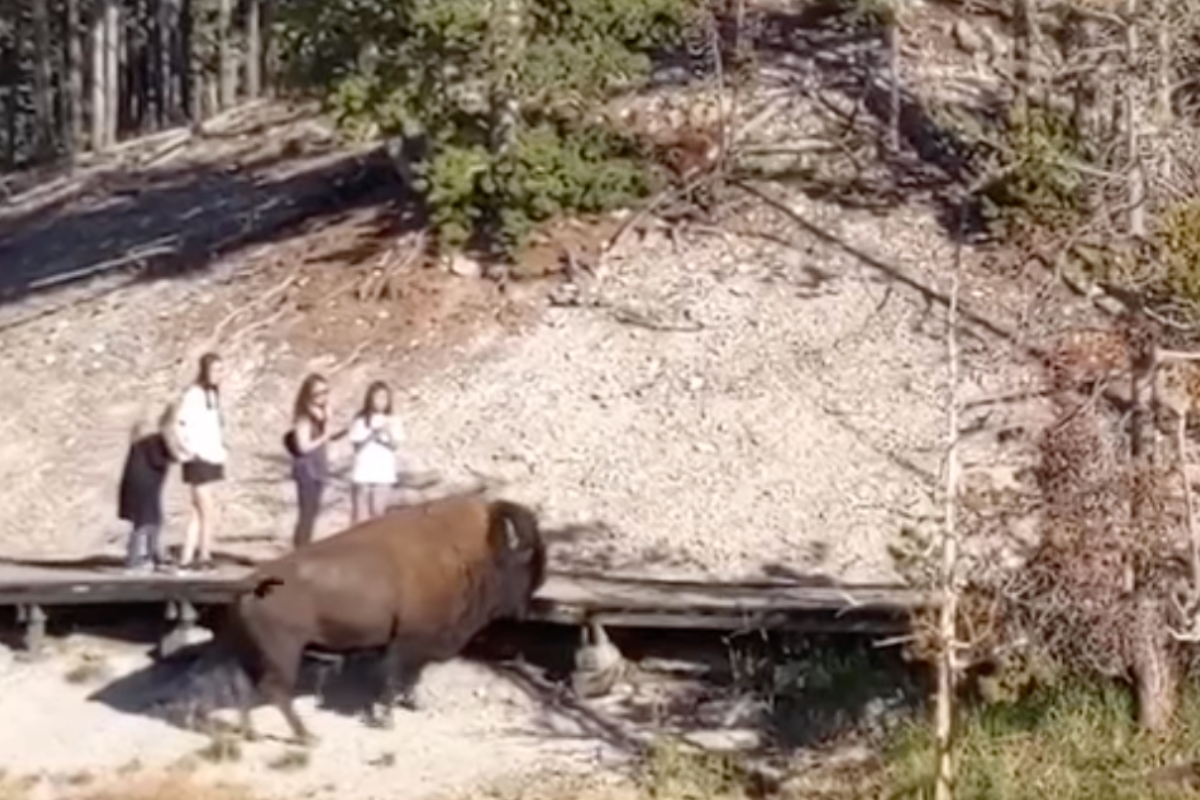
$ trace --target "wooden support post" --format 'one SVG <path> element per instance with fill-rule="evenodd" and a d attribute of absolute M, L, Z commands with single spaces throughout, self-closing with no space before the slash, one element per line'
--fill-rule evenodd
<path fill-rule="evenodd" d="M 29 605 L 27 606 L 19 606 L 17 610 L 17 622 L 24 625 L 24 632 L 22 638 L 22 645 L 25 652 L 31 657 L 35 658 L 41 655 L 43 651 L 45 640 L 47 617 L 43 608 L 38 605 Z"/>
<path fill-rule="evenodd" d="M 156 655 L 157 658 L 169 658 L 179 652 L 190 644 L 197 626 L 198 614 L 194 606 L 189 601 L 172 601 L 167 604 L 166 615 L 167 621 L 176 623 L 169 632 L 160 639 Z"/>

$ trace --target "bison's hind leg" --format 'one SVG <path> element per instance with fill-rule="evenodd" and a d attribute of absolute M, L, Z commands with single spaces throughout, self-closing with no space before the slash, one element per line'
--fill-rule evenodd
<path fill-rule="evenodd" d="M 311 746 L 317 743 L 317 739 L 305 726 L 295 710 L 293 699 L 305 644 L 303 640 L 284 632 L 274 636 L 262 643 L 262 671 L 258 687 L 264 698 L 279 709 L 291 729 L 296 740 L 303 745 Z"/>

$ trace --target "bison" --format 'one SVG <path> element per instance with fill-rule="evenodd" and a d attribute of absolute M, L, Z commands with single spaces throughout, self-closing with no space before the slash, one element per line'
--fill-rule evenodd
<path fill-rule="evenodd" d="M 454 497 L 397 509 L 258 566 L 244 591 L 233 603 L 219 641 L 232 661 L 284 716 L 299 742 L 316 743 L 291 704 L 303 653 L 308 646 L 334 652 L 382 650 L 380 699 L 384 716 L 375 720 L 390 727 L 397 698 L 415 709 L 411 693 L 425 664 L 454 658 L 477 633 L 497 618 L 523 616 L 545 576 L 546 552 L 535 513 L 521 504 L 474 495 Z M 240 721 L 244 737 L 255 738 L 248 699 L 239 691 Z"/>

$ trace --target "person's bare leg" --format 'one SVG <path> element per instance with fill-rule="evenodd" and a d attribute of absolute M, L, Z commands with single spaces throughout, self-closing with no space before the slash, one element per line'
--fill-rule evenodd
<path fill-rule="evenodd" d="M 212 483 L 196 487 L 195 499 L 199 514 L 198 557 L 201 562 L 209 562 L 212 557 L 212 542 L 215 519 L 215 508 Z"/>
<path fill-rule="evenodd" d="M 357 524 L 362 518 L 363 506 L 365 499 L 363 495 L 365 487 L 359 484 L 352 484 L 351 489 L 351 525 Z"/>
<path fill-rule="evenodd" d="M 195 560 L 201 534 L 202 521 L 199 496 L 201 487 L 193 485 L 191 489 L 191 510 L 185 531 L 185 535 L 179 562 L 180 566 L 186 566 L 192 564 Z"/>
<path fill-rule="evenodd" d="M 389 490 L 389 486 L 376 484 L 371 487 L 372 507 L 371 513 L 374 518 L 382 515 L 386 512 Z"/>

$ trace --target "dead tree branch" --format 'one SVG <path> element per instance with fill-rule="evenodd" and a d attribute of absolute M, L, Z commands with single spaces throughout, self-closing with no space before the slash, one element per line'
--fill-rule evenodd
<path fill-rule="evenodd" d="M 946 343 L 948 364 L 947 407 L 947 432 L 943 531 L 938 579 L 940 596 L 938 615 L 938 632 L 935 722 L 935 735 L 937 758 L 935 800 L 953 800 L 955 776 L 953 748 L 953 718 L 958 666 L 957 646 L 957 627 L 959 598 L 958 565 L 960 546 L 957 512 L 957 501 L 959 478 L 959 403 L 958 390 L 960 365 L 957 332 L 962 263 L 962 242 L 965 231 L 965 210 L 960 210 L 960 235 L 956 244 L 947 315 Z"/>

